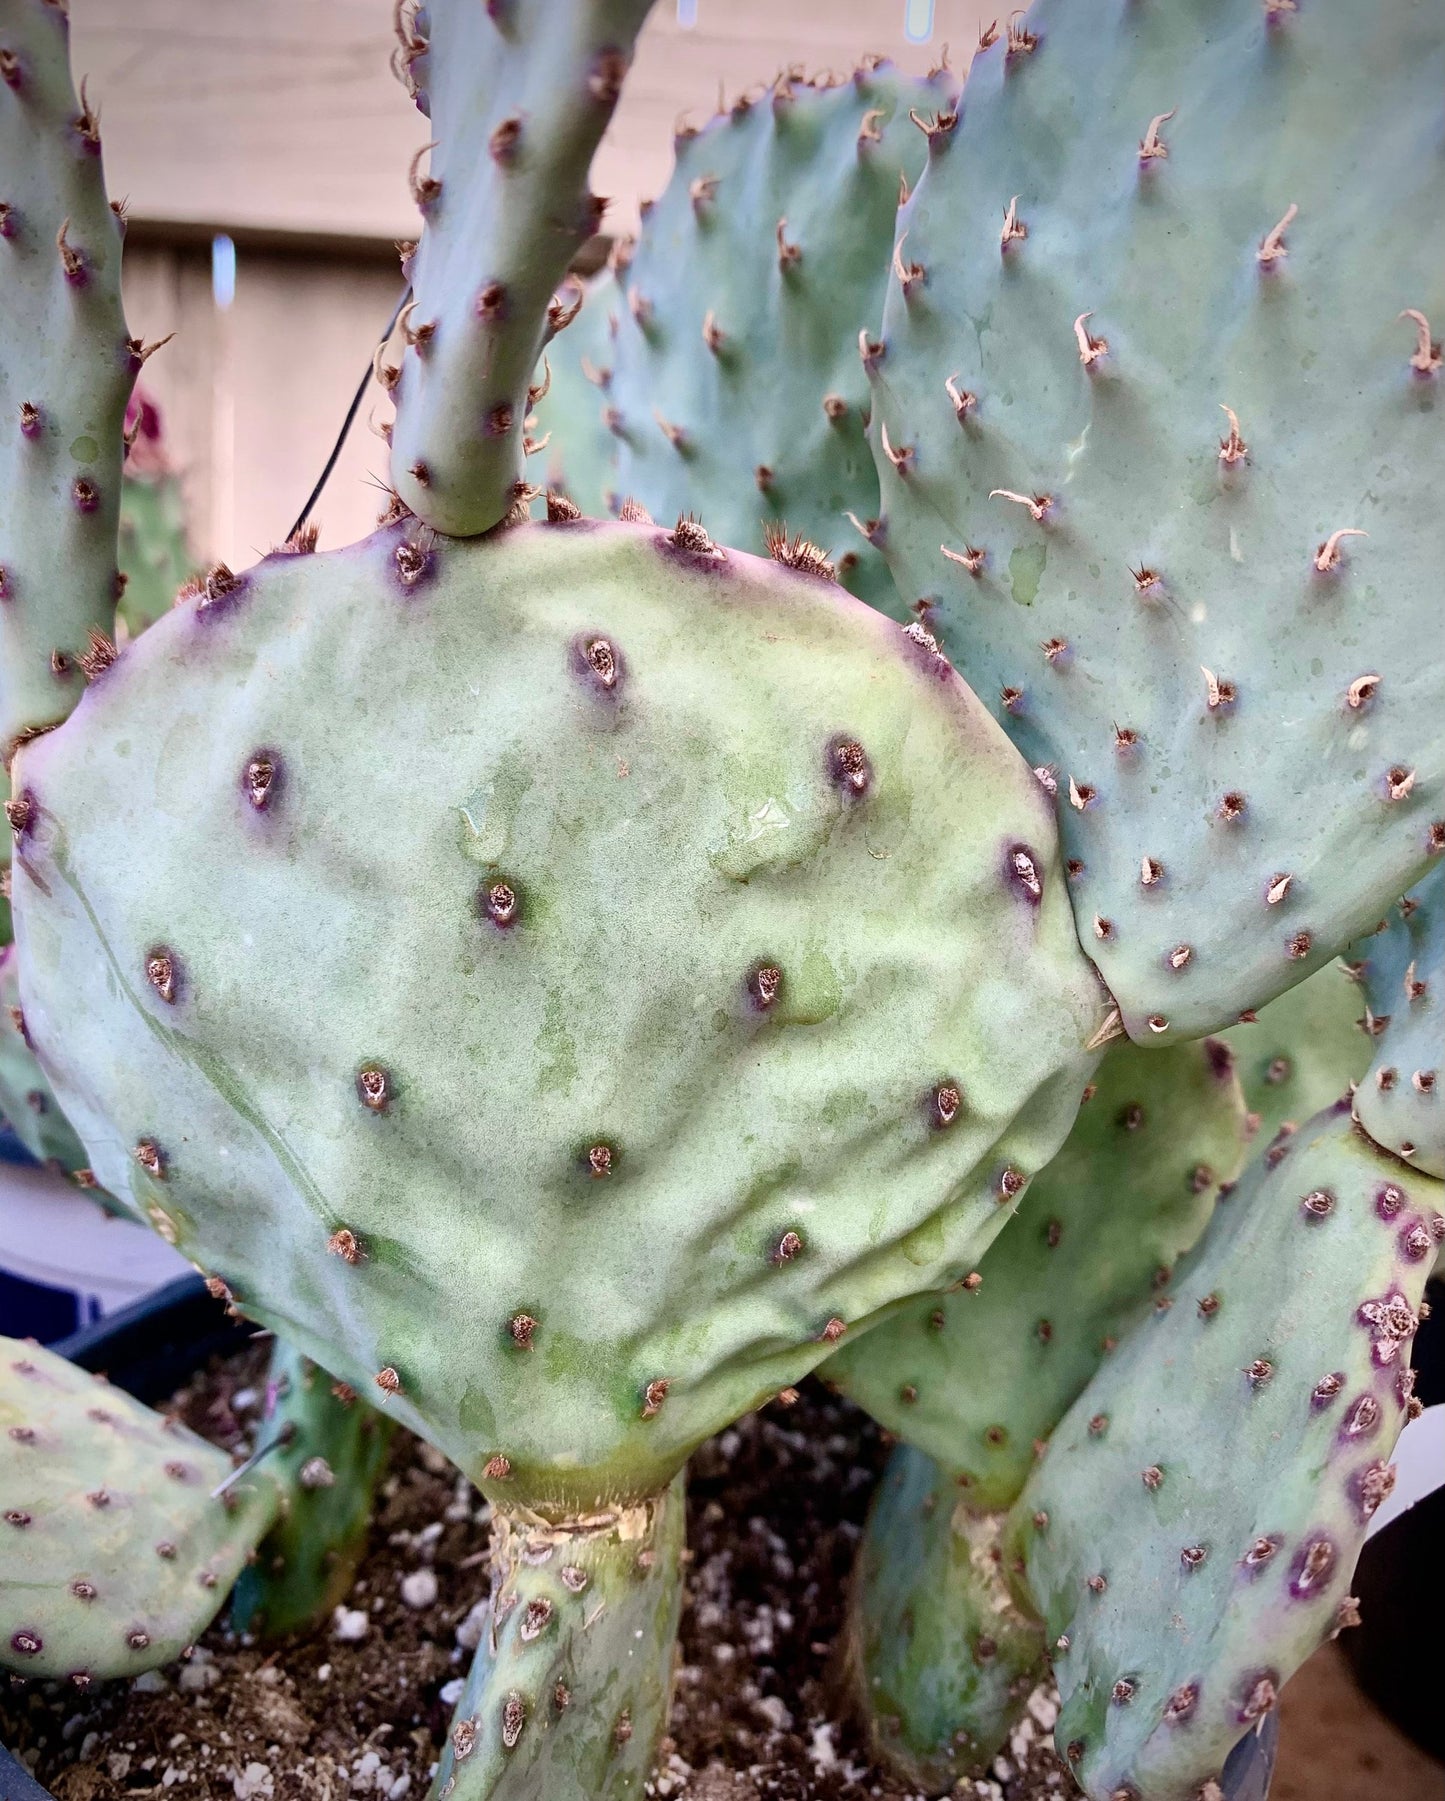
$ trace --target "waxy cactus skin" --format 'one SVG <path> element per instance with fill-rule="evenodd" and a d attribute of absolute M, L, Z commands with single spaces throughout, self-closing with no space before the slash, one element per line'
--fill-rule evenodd
<path fill-rule="evenodd" d="M 877 352 L 869 356 L 885 547 L 899 590 L 1055 792 L 1080 937 L 1111 987 L 1131 1038 L 1154 1046 L 1227 1026 L 1331 960 L 1445 850 L 1445 668 L 1436 646 L 1445 518 L 1434 499 L 1444 445 L 1439 328 L 1445 316 L 1438 116 L 1445 52 L 1437 11 L 1409 0 L 1262 7 L 1259 0 L 1192 0 L 1162 8 L 1043 0 L 975 59 L 958 128 L 939 144 L 897 224 L 903 278 L 890 283 Z"/>
<path fill-rule="evenodd" d="M 1349 1580 L 1370 1519 L 1394 1483 L 1390 1452 L 1415 1403 L 1409 1351 L 1431 1262 L 1445 1235 L 1445 1184 L 1406 1168 L 1354 1126 L 1346 1099 L 1261 1153 L 1160 1298 L 1160 1309 L 1122 1341 L 1075 1403 L 1014 1508 L 1009 1535 L 1030 1599 L 1045 1618 L 1063 1704 L 1055 1739 L 1090 1801 L 1109 1801 L 1122 1789 L 1158 1801 L 1190 1801 L 1218 1774 L 1233 1743 L 1275 1705 L 1282 1684 L 1323 1640 L 1356 1617 Z"/>

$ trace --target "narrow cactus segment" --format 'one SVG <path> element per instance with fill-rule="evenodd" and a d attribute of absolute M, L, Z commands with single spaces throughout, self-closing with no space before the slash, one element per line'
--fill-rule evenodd
<path fill-rule="evenodd" d="M 1445 518 L 1433 497 L 1443 448 L 1438 327 L 1445 318 L 1445 184 L 1439 180 L 1438 97 L 1445 80 L 1445 40 L 1433 11 L 1414 2 L 1261 6 L 1260 0 L 1192 0 L 1181 6 L 1118 6 L 1111 0 L 1045 0 L 974 61 L 963 116 L 897 220 L 902 261 L 926 274 L 892 281 L 871 373 L 886 549 L 904 605 L 925 604 L 925 621 L 1025 754 L 1055 784 L 1079 933 L 1119 1002 L 1130 1037 L 1154 1045 L 1228 1026 L 1336 955 L 1445 850 L 1445 662 L 1432 653 Z"/>
<path fill-rule="evenodd" d="M 533 372 L 545 344 L 564 323 L 570 302 L 556 294 L 574 254 L 600 224 L 603 204 L 587 191 L 588 166 L 614 108 L 650 0 L 572 0 L 560 7 L 529 0 L 482 6 L 474 0 L 429 0 L 425 8 L 398 7 L 398 65 L 433 135 L 428 172 L 412 178 L 425 229 L 406 268 L 415 296 L 406 316 L 407 347 L 395 387 L 392 484 L 411 510 L 437 530 L 464 537 L 485 531 L 507 516 L 522 480 L 525 430 Z"/>
<path fill-rule="evenodd" d="M 119 569 L 124 582 L 116 610 L 128 637 L 134 637 L 170 609 L 184 584 L 197 574 L 197 562 L 188 544 L 182 485 L 166 448 L 159 412 L 153 401 L 136 392 L 127 411 L 127 450 L 123 473 L 119 530 Z"/>
<path fill-rule="evenodd" d="M 865 432 L 871 398 L 858 344 L 876 338 L 889 271 L 900 186 L 911 187 L 957 117 L 958 83 L 945 69 L 917 80 L 871 59 L 835 86 L 784 75 L 759 97 L 745 96 L 699 130 L 679 133 L 674 174 L 662 196 L 646 213 L 634 256 L 620 277 L 625 294 L 606 406 L 617 449 L 617 492 L 634 496 L 659 519 L 698 510 L 721 541 L 761 554 L 771 529 L 816 546 L 850 591 L 886 609 L 894 590 L 878 547 L 879 488 Z"/>
<path fill-rule="evenodd" d="M 1000 731 L 941 658 L 830 584 L 710 544 L 701 529 L 577 522 L 518 525 L 480 541 L 439 540 L 411 521 L 334 554 L 267 558 L 219 599 L 203 593 L 136 639 L 62 729 L 22 749 L 16 775 L 37 809 L 17 851 L 16 906 L 26 1022 L 100 1179 L 166 1222 L 184 1253 L 228 1284 L 241 1307 L 433 1441 L 497 1501 L 577 1512 L 658 1492 L 700 1440 L 803 1373 L 894 1301 L 963 1277 L 1072 1125 L 1104 1004 L 1074 935 L 1045 796 Z"/>
<path fill-rule="evenodd" d="M 1064 1148 L 1036 1178 L 1013 1219 L 964 1286 L 943 1298 L 912 1303 L 828 1361 L 823 1372 L 912 1448 L 895 1453 L 861 1545 L 847 1625 L 854 1694 L 881 1756 L 924 1786 L 984 1774 L 1036 1679 L 1043 1641 L 1009 1606 L 995 1559 L 1002 1515 L 1016 1499 L 1054 1428 L 1118 1340 L 1154 1308 L 1178 1258 L 1205 1229 L 1220 1189 L 1243 1163 L 1247 1117 L 1229 1051 L 1211 1041 L 1151 1052 L 1124 1042 L 1105 1055 Z"/>
<path fill-rule="evenodd" d="M 1270 1144 L 1282 1130 L 1290 1133 L 1345 1094 L 1366 1075 L 1371 1053 L 1364 997 L 1338 962 L 1324 968 L 1271 1002 L 1257 1017 L 1242 1022 L 1219 1035 L 1233 1052 L 1249 1115 L 1249 1134 L 1261 1147 Z"/>
<path fill-rule="evenodd" d="M 1002 1567 L 1002 1513 L 974 1510 L 949 1469 L 907 1445 L 897 1448 L 879 1485 L 855 1568 L 849 1606 L 847 1674 L 877 1756 L 930 1794 L 950 1791 L 959 1778 L 987 1771 L 1033 1688 L 1048 1671 L 1043 1628 L 1012 1597 Z"/>
<path fill-rule="evenodd" d="M 490 1615 L 453 1720 L 431 1793 L 432 1801 L 614 1801 L 643 1794 L 668 1716 L 675 1632 L 681 1605 L 685 1502 L 681 1474 L 662 1493 L 645 1503 L 552 1522 L 509 1508 L 499 1508 L 492 1525 Z"/>
<path fill-rule="evenodd" d="M 282 1441 L 265 1468 L 286 1497 L 278 1520 L 238 1579 L 231 1607 L 234 1627 L 275 1636 L 303 1629 L 328 1614 L 348 1593 L 365 1544 L 376 1484 L 385 1462 L 393 1424 L 364 1399 L 339 1397 L 330 1376 L 298 1352 L 278 1340 L 269 1369 L 261 1442 Z"/>
<path fill-rule="evenodd" d="M 70 1125 L 27 1038 L 19 991 L 18 960 L 13 943 L 0 948 L 0 1114 L 33 1158 L 69 1177 L 88 1170 L 88 1157 L 76 1133 Z"/>
<path fill-rule="evenodd" d="M 933 1456 L 955 1474 L 962 1497 L 974 1508 L 994 1511 L 1012 1504 L 1051 1432 L 1119 1337 L 1152 1311 L 1180 1256 L 1197 1240 L 1213 1212 L 1220 1185 L 1235 1178 L 1244 1160 L 1246 1112 L 1230 1053 L 1215 1040 L 1152 1052 L 1122 1042 L 1105 1054 L 1063 1149 L 1034 1180 L 1007 1229 L 997 1238 L 977 1271 L 980 1281 L 937 1300 L 925 1297 L 894 1315 L 852 1346 L 845 1345 L 825 1366 L 825 1374 L 891 1431 Z"/>
<path fill-rule="evenodd" d="M 600 518 L 615 510 L 615 440 L 604 421 L 615 356 L 615 330 L 623 300 L 610 271 L 588 283 L 579 315 L 552 342 L 532 381 L 538 397 L 528 424 L 528 436 L 533 446 L 528 479 L 568 498 L 587 516 Z"/>
<path fill-rule="evenodd" d="M 281 1496 L 263 1466 L 239 1478 L 218 1498 L 211 1491 L 233 1474 L 227 1455 L 64 1359 L 32 1344 L 0 1337 L 0 1665 L 18 1674 L 80 1681 L 132 1675 L 171 1661 L 198 1638 L 228 1595 L 237 1572 L 276 1514 Z"/>
<path fill-rule="evenodd" d="M 143 352 L 127 335 L 120 295 L 122 221 L 106 202 L 94 106 L 71 85 L 66 8 L 46 0 L 0 0 L 0 313 L 7 322 L 0 348 L 0 752 L 7 760 L 16 740 L 54 725 L 73 708 L 84 686 L 81 664 L 93 632 L 109 633 L 114 613 L 124 407 Z"/>
<path fill-rule="evenodd" d="M 1445 868 L 1437 869 L 1391 909 L 1382 931 L 1357 943 L 1347 954 L 1363 985 L 1366 1024 L 1375 1054 L 1355 1096 L 1355 1117 L 1377 1142 L 1431 1176 L 1445 1177 L 1445 927 Z"/>
<path fill-rule="evenodd" d="M 1282 1684 L 1317 1645 L 1353 1617 L 1349 1580 L 1372 1514 L 1393 1485 L 1390 1453 L 1410 1406 L 1409 1350 L 1433 1250 L 1445 1232 L 1442 1184 L 1406 1168 L 1358 1131 L 1343 1101 L 1258 1158 L 1163 1298 L 1167 1306 L 1132 1331 L 1078 1399 L 1014 1508 L 1008 1542 L 1024 1562 L 1026 1587 L 1046 1620 L 1063 1704 L 1055 1739 L 1090 1801 L 1135 1794 L 1157 1801 L 1193 1801 L 1218 1775 L 1234 1742 L 1274 1707 Z"/>

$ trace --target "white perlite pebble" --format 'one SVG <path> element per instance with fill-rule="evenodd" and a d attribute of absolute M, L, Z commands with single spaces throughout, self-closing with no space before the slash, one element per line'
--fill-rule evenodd
<path fill-rule="evenodd" d="M 489 1611 L 489 1602 L 484 1599 L 476 1603 L 456 1628 L 455 1636 L 457 1644 L 468 1650 L 476 1650 L 486 1628 Z"/>
<path fill-rule="evenodd" d="M 438 1582 L 435 1572 L 429 1568 L 422 1568 L 409 1573 L 402 1578 L 400 1587 L 402 1600 L 409 1607 L 419 1610 L 429 1607 L 437 1600 Z"/>
<path fill-rule="evenodd" d="M 1027 1710 L 1043 1731 L 1048 1732 L 1052 1731 L 1057 1722 L 1059 1711 L 1058 1695 L 1045 1686 L 1041 1686 L 1033 1691 L 1028 1699 Z"/>
<path fill-rule="evenodd" d="M 256 1801 L 260 1797 L 271 1797 L 274 1793 L 274 1785 L 271 1772 L 260 1762 L 250 1761 L 241 1772 L 233 1774 L 232 1787 L 238 1801 Z"/>
<path fill-rule="evenodd" d="M 334 1637 L 342 1642 L 349 1643 L 359 1642 L 366 1637 L 369 1630 L 369 1616 L 365 1611 L 349 1609 L 339 1605 L 334 1611 L 332 1632 Z"/>
<path fill-rule="evenodd" d="M 439 1701 L 448 1708 L 454 1708 L 459 1702 L 465 1689 L 465 1678 L 457 1677 L 450 1680 L 442 1686 L 439 1692 Z"/>
<path fill-rule="evenodd" d="M 754 1703 L 755 1710 L 767 1720 L 776 1731 L 783 1732 L 788 1731 L 793 1723 L 793 1716 L 780 1696 L 771 1695 L 762 1697 Z"/>
<path fill-rule="evenodd" d="M 201 1693 L 216 1685 L 221 1679 L 221 1673 L 206 1647 L 196 1647 L 191 1660 L 181 1666 L 177 1678 L 178 1687 L 185 1693 Z"/>

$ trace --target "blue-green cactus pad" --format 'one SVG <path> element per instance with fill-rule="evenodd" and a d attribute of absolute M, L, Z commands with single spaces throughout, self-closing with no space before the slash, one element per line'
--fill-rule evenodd
<path fill-rule="evenodd" d="M 892 1303 L 965 1274 L 1071 1125 L 1104 1005 L 1074 936 L 1045 795 L 983 708 L 929 647 L 823 581 L 655 528 L 595 522 L 521 525 L 480 541 L 441 541 L 410 520 L 335 554 L 270 557 L 223 594 L 202 594 L 129 644 L 65 727 L 23 748 L 16 772 L 35 819 L 17 845 L 16 901 L 26 1021 L 101 1180 L 167 1223 L 182 1251 L 229 1284 L 241 1308 L 430 1438 L 493 1494 L 566 1510 L 657 1490 L 699 1440 L 803 1373 Z"/>
<path fill-rule="evenodd" d="M 1438 9 L 1419 0 L 1122 4 L 1120 0 L 1043 0 L 974 62 L 961 121 L 898 218 L 905 277 L 891 283 L 872 374 L 885 544 L 904 605 L 925 601 L 932 630 L 1032 763 L 1053 773 L 1080 934 L 1120 1003 L 1130 1037 L 1154 1044 L 1227 1026 L 1338 953 L 1445 848 L 1445 659 L 1438 654 L 1445 376 L 1436 339 L 1445 323 L 1445 183 L 1440 126 L 1445 50 Z"/>

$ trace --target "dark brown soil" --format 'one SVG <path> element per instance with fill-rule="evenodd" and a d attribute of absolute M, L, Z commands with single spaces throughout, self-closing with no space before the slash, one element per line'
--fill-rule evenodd
<path fill-rule="evenodd" d="M 61 1801 L 109 1801 L 153 1795 L 183 1801 L 339 1801 L 355 1795 L 423 1801 L 452 1707 L 444 1688 L 463 1674 L 471 1654 L 457 1645 L 456 1631 L 486 1591 L 487 1509 L 480 1496 L 433 1450 L 401 1432 L 384 1485 L 367 1556 L 346 1608 L 367 1618 L 364 1638 L 346 1643 L 332 1622 L 279 1646 L 247 1644 L 217 1623 L 186 1663 L 84 1695 L 51 1683 L 0 1691 L 0 1736 Z M 835 1662 L 847 1578 L 874 1481 L 887 1453 L 881 1433 L 857 1411 L 810 1382 L 792 1409 L 774 1405 L 705 1444 L 689 1468 L 689 1584 L 674 1707 L 652 1793 L 677 1801 L 907 1801 L 915 1792 L 872 1767 L 836 1691 Z M 177 1411 L 195 1428 L 230 1449 L 246 1450 L 264 1375 L 264 1354 L 257 1348 L 214 1368 L 176 1398 Z M 1041 1693 L 993 1781 L 960 1788 L 980 1801 L 1071 1801 L 1077 1792 L 1048 1747 L 1049 1700 Z M 416 1607 L 402 1599 L 403 1578 L 428 1570 L 436 1577 L 436 1599 Z"/>

